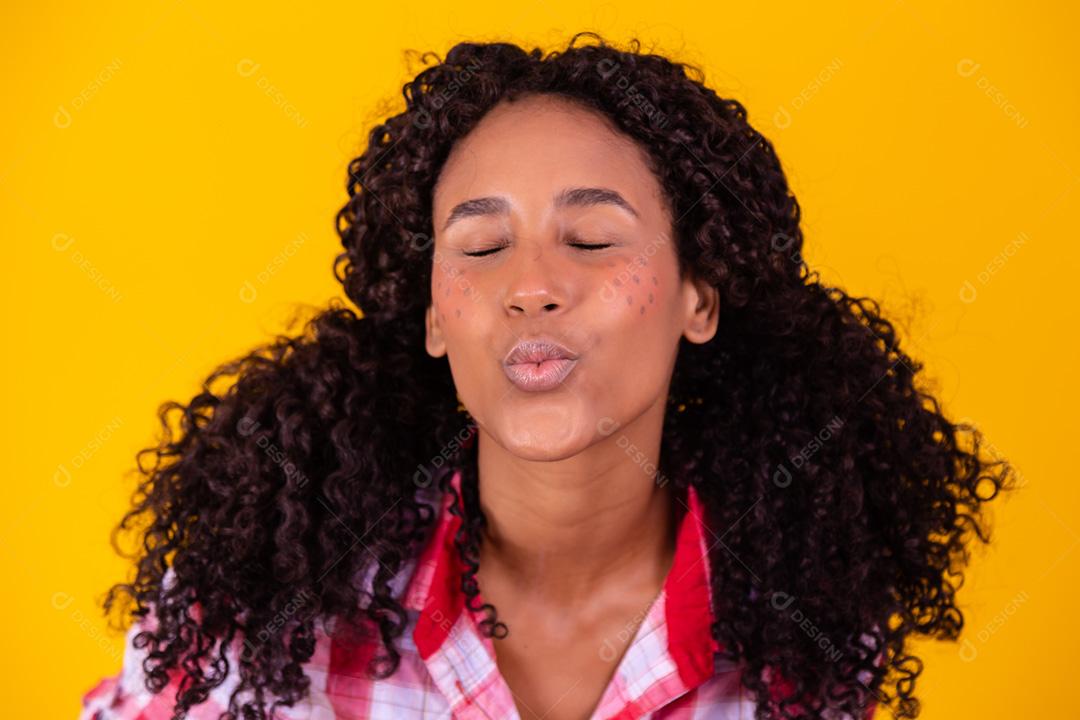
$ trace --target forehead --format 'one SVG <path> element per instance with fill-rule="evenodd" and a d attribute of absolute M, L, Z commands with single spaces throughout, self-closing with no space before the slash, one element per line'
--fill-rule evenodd
<path fill-rule="evenodd" d="M 512 102 L 504 101 L 493 108 L 470 133 L 454 145 L 435 186 L 433 208 L 436 224 L 458 202 L 480 196 L 505 195 L 514 203 L 549 203 L 556 194 L 568 186 L 605 187 L 616 190 L 637 207 L 649 212 L 660 212 L 664 203 L 659 183 L 648 166 L 648 155 L 635 141 L 620 132 L 603 115 L 565 99 L 542 95 L 528 97 Z"/>

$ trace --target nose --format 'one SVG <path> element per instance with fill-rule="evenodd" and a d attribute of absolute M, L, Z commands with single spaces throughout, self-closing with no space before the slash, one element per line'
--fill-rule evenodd
<path fill-rule="evenodd" d="M 544 290 L 540 290 L 530 293 L 516 292 L 507 306 L 510 316 L 535 317 L 548 312 L 554 311 L 561 307 L 559 303 L 550 299 L 550 293 Z"/>
<path fill-rule="evenodd" d="M 569 271 L 557 269 L 555 261 L 549 262 L 545 255 L 554 255 L 554 253 L 545 253 L 543 249 L 523 245 L 516 253 L 516 257 L 507 269 L 510 282 L 506 292 L 505 308 L 508 316 L 531 318 L 558 311 L 565 306 L 566 283 L 569 275 Z"/>

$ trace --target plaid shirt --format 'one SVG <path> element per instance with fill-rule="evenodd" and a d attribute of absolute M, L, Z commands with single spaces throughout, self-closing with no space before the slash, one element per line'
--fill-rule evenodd
<path fill-rule="evenodd" d="M 519 720 L 512 693 L 496 664 L 493 641 L 478 631 L 479 612 L 468 611 L 459 580 L 463 570 L 453 540 L 462 519 L 448 512 L 453 496 L 446 492 L 430 542 L 394 587 L 404 591 L 403 604 L 409 611 L 409 627 L 397 642 L 403 658 L 396 673 L 383 681 L 366 678 L 365 667 L 376 649 L 372 643 L 356 644 L 332 636 L 332 626 L 316 626 L 316 650 L 304 667 L 311 680 L 309 697 L 290 708 L 279 706 L 275 716 L 290 720 L 341 720 L 361 718 L 458 718 L 462 720 Z M 741 687 L 739 667 L 713 657 L 720 644 L 711 636 L 712 611 L 708 556 L 716 537 L 705 523 L 702 505 L 692 485 L 679 501 L 675 558 L 660 592 L 649 607 L 589 720 L 647 718 L 654 720 L 750 720 L 754 714 L 753 697 Z M 171 683 L 159 694 L 150 694 L 144 687 L 141 665 L 145 652 L 131 646 L 133 634 L 153 626 L 152 612 L 129 629 L 122 672 L 103 679 L 83 696 L 80 720 L 169 720 L 182 673 L 174 670 Z M 229 677 L 188 713 L 190 720 L 216 720 L 228 705 L 228 698 L 236 683 L 235 671 L 239 640 L 233 643 Z M 460 471 L 451 480 L 460 489 Z"/>

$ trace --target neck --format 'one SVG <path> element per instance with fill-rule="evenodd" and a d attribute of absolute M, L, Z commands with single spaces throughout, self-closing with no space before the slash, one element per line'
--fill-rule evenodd
<path fill-rule="evenodd" d="M 674 554 L 675 520 L 671 484 L 655 482 L 662 419 L 641 416 L 638 423 L 621 428 L 583 453 L 558 461 L 539 462 L 523 460 L 506 452 L 481 430 L 478 450 L 479 498 L 488 523 L 481 544 L 481 575 L 501 578 L 500 586 L 527 587 L 530 595 L 553 606 L 575 605 L 611 579 L 660 590 Z"/>

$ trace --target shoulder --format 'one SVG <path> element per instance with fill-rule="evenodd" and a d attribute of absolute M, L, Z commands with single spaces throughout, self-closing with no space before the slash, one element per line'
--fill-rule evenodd
<path fill-rule="evenodd" d="M 122 668 L 117 674 L 101 679 L 82 696 L 79 720 L 170 720 L 184 673 L 176 668 L 169 673 L 167 685 L 155 694 L 147 688 L 144 661 L 148 658 L 149 647 L 136 640 L 140 632 L 153 629 L 157 624 L 150 614 L 133 624 L 126 633 Z M 310 692 L 306 698 L 290 707 L 281 705 L 275 710 L 275 717 L 284 720 L 331 720 L 336 717 L 333 704 L 326 691 L 334 662 L 340 663 L 340 647 L 336 653 L 329 623 L 315 622 L 315 652 L 303 668 L 311 679 Z M 224 681 L 212 690 L 205 701 L 192 707 L 186 717 L 190 720 L 217 720 L 228 710 L 230 698 L 239 683 L 238 665 L 244 650 L 242 640 L 235 640 L 225 650 L 228 669 Z M 237 694 L 238 704 L 254 700 L 254 695 L 249 689 Z M 203 664 L 204 670 L 208 670 L 209 662 Z"/>
<path fill-rule="evenodd" d="M 79 720 L 170 720 L 184 673 L 177 669 L 170 671 L 167 685 L 156 694 L 147 688 L 146 661 L 152 648 L 138 638 L 140 633 L 157 629 L 156 616 L 152 607 L 145 616 L 136 619 L 125 633 L 122 667 L 116 674 L 101 678 L 82 695 Z M 318 619 L 314 627 L 315 646 L 313 656 L 302 666 L 311 681 L 308 697 L 290 707 L 279 706 L 275 716 L 284 720 L 331 720 L 335 717 L 333 695 L 341 691 L 343 684 L 357 683 L 365 673 L 360 661 L 366 662 L 376 650 L 374 642 L 361 640 L 347 630 L 339 618 Z M 228 709 L 230 697 L 239 683 L 239 662 L 245 651 L 244 638 L 237 638 L 224 650 L 228 668 L 224 681 L 212 690 L 204 702 L 192 707 L 187 716 L 188 720 L 218 720 Z M 410 611 L 408 625 L 396 645 L 401 655 L 404 676 L 416 673 L 415 650 L 411 634 L 416 619 Z M 390 583 L 393 596 L 403 598 L 417 564 L 417 558 L 409 558 Z M 370 591 L 377 563 L 371 563 L 361 586 Z M 238 693 L 239 703 L 254 699 L 251 690 Z M 166 585 L 171 581 L 172 569 L 166 573 Z M 209 671 L 209 660 L 202 666 Z"/>
<path fill-rule="evenodd" d="M 183 673 L 177 669 L 170 673 L 168 684 L 156 694 L 146 688 L 145 662 L 151 649 L 137 639 L 139 634 L 158 627 L 152 607 L 149 613 L 132 624 L 125 636 L 122 668 L 118 673 L 101 679 L 82 695 L 79 720 L 170 720 Z M 329 720 L 335 717 L 334 707 L 355 690 L 364 680 L 366 662 L 376 650 L 374 642 L 360 639 L 346 629 L 340 618 L 315 620 L 315 647 L 313 655 L 302 667 L 311 680 L 309 696 L 291 707 L 279 706 L 276 717 L 286 720 Z M 187 716 L 191 720 L 217 720 L 228 708 L 230 696 L 239 684 L 238 663 L 245 650 L 243 638 L 236 638 L 224 652 L 229 668 L 224 681 L 211 691 L 206 701 L 193 707 Z M 424 673 L 411 634 L 416 621 L 415 612 L 407 611 L 408 624 L 395 645 L 401 656 L 401 672 L 394 674 L 403 682 L 416 683 Z M 407 559 L 389 583 L 393 597 L 404 601 L 419 562 L 419 555 Z M 417 483 L 417 499 L 433 508 L 437 517 L 428 532 L 429 539 L 445 507 L 438 482 Z M 369 597 L 379 562 L 371 562 L 359 584 L 364 591 L 363 597 Z M 238 694 L 239 702 L 253 699 L 250 689 Z M 174 576 L 171 567 L 166 573 L 164 583 L 169 586 Z M 436 472 L 435 481 L 442 475 Z"/>

